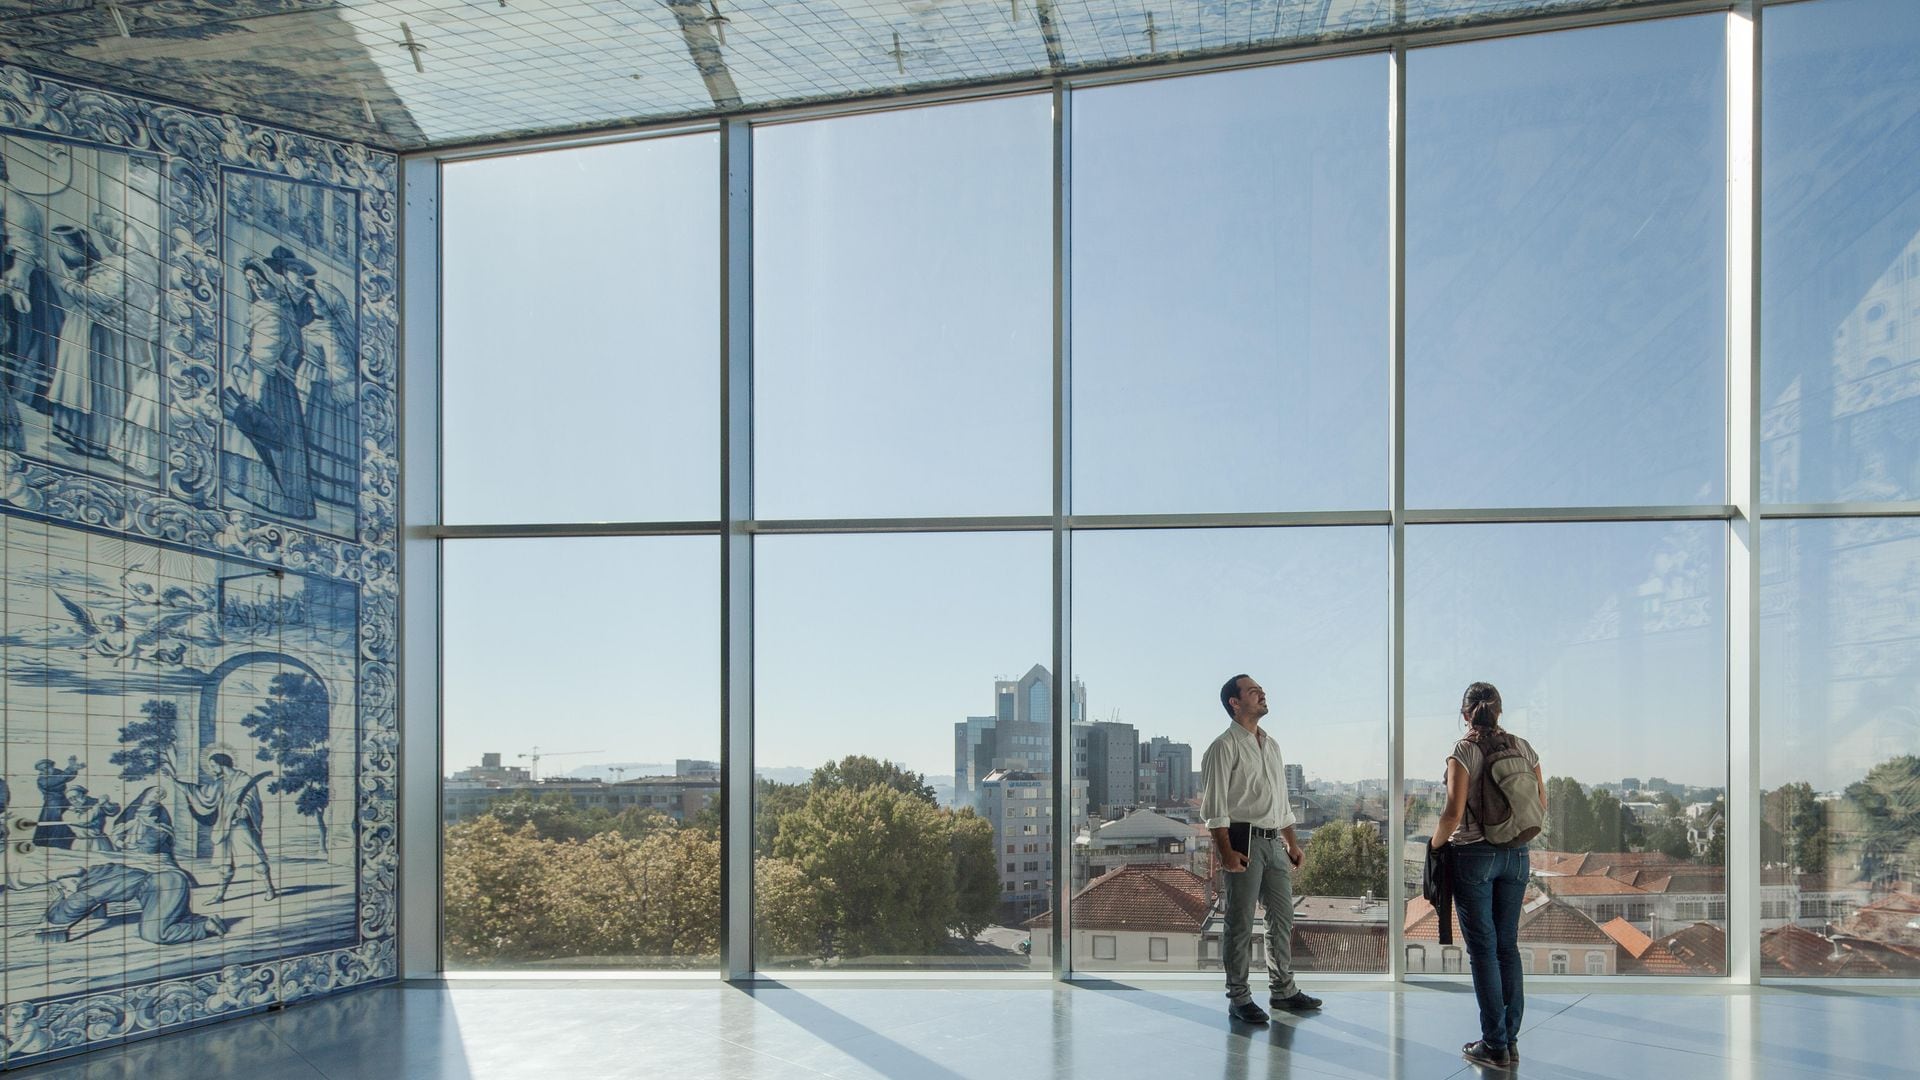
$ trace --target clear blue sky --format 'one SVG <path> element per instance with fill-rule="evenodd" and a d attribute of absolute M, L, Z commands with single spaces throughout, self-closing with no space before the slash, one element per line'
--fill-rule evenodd
<path fill-rule="evenodd" d="M 1724 26 L 1718 16 L 1418 50 L 1410 60 L 1408 160 L 1408 485 L 1414 507 L 1724 502 Z M 1370 56 L 1081 92 L 1075 99 L 1074 293 L 1076 510 L 1089 513 L 1383 508 L 1387 502 L 1386 63 Z M 756 139 L 756 502 L 762 517 L 1041 514 L 1050 508 L 1050 111 L 1042 96 L 763 128 Z M 716 142 L 694 136 L 453 166 L 446 174 L 447 510 L 451 521 L 682 519 L 717 513 Z M 1408 775 L 1438 777 L 1464 684 L 1491 679 L 1554 770 L 1592 781 L 1657 775 L 1707 786 L 1725 783 L 1724 525 L 1426 526 L 1408 532 Z M 1076 542 L 1075 659 L 1094 713 L 1202 746 L 1223 728 L 1217 684 L 1242 669 L 1265 682 L 1289 758 L 1328 780 L 1387 774 L 1388 536 L 1370 528 L 1083 534 Z M 758 764 L 794 767 L 857 751 L 948 774 L 954 721 L 990 711 L 992 681 L 1049 659 L 1049 550 L 1045 535 L 770 537 L 758 541 Z M 447 576 L 448 767 L 490 751 L 583 750 L 546 767 L 717 755 L 717 546 L 710 538 L 450 543 Z M 1893 0 L 1850 0 L 1769 10 L 1767 403 L 1788 401 L 1857 364 L 1836 342 L 1920 231 L 1920 13 Z M 1847 668 L 1832 627 L 1920 565 L 1920 536 L 1902 532 L 1866 548 L 1824 526 L 1778 531 L 1769 550 L 1768 733 L 1763 780 L 1843 784 L 1908 736 L 1854 685 L 1887 674 Z M 1785 500 L 1913 496 L 1915 448 L 1870 422 L 1768 444 L 1770 492 Z M 1895 619 L 1894 669 L 1914 668 L 1913 625 Z M 1844 714 L 1857 743 L 1823 746 L 1818 734 Z"/>

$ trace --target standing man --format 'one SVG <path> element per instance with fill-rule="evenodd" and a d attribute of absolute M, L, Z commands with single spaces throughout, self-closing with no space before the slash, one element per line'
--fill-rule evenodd
<path fill-rule="evenodd" d="M 178 784 L 186 796 L 190 813 L 198 822 L 212 826 L 216 863 L 223 863 L 221 886 L 214 903 L 225 903 L 243 851 L 259 866 L 268 901 L 278 899 L 262 837 L 263 807 L 257 788 L 260 780 L 272 775 L 271 771 L 250 775 L 237 767 L 229 753 L 217 752 L 207 757 L 214 777 L 200 784 L 180 780 L 169 765 L 162 765 L 162 773 Z"/>
<path fill-rule="evenodd" d="M 1270 1016 L 1253 1001 L 1249 986 L 1250 949 L 1256 902 L 1265 906 L 1270 1007 L 1298 1012 L 1320 1008 L 1322 1001 L 1297 989 L 1291 968 L 1291 933 L 1293 917 L 1291 874 L 1304 858 L 1295 836 L 1282 756 L 1272 736 L 1260 727 L 1260 719 L 1269 713 L 1266 692 L 1244 673 L 1227 680 L 1220 692 L 1221 703 L 1234 723 L 1204 753 L 1202 812 L 1226 874 L 1224 962 L 1230 1018 L 1251 1024 L 1266 1023 Z"/>

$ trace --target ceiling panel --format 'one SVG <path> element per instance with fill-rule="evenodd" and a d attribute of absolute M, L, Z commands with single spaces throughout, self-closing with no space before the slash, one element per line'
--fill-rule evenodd
<path fill-rule="evenodd" d="M 395 150 L 468 144 L 813 102 L 880 97 L 910 91 L 1165 62 L 1281 46 L 1537 15 L 1647 6 L 1652 0 L 345 0 L 0 0 L 0 59 L 61 76 Z"/>

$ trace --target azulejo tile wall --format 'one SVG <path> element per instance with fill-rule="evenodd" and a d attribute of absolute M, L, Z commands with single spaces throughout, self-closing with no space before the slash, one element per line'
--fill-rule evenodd
<path fill-rule="evenodd" d="M 0 807 L 4 833 L 4 1067 L 9 1067 L 394 977 L 395 887 L 395 400 L 397 159 L 382 152 L 59 82 L 0 65 L 0 582 L 0 691 L 5 695 Z"/>

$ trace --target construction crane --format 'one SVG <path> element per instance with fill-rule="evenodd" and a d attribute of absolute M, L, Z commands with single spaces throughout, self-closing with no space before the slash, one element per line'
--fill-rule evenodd
<path fill-rule="evenodd" d="M 568 756 L 577 756 L 604 752 L 599 750 L 589 751 L 579 751 L 557 752 L 543 751 L 539 746 L 534 746 L 527 752 L 518 754 L 517 758 L 531 760 L 531 777 L 534 782 L 539 782 L 539 763 L 543 757 Z"/>

